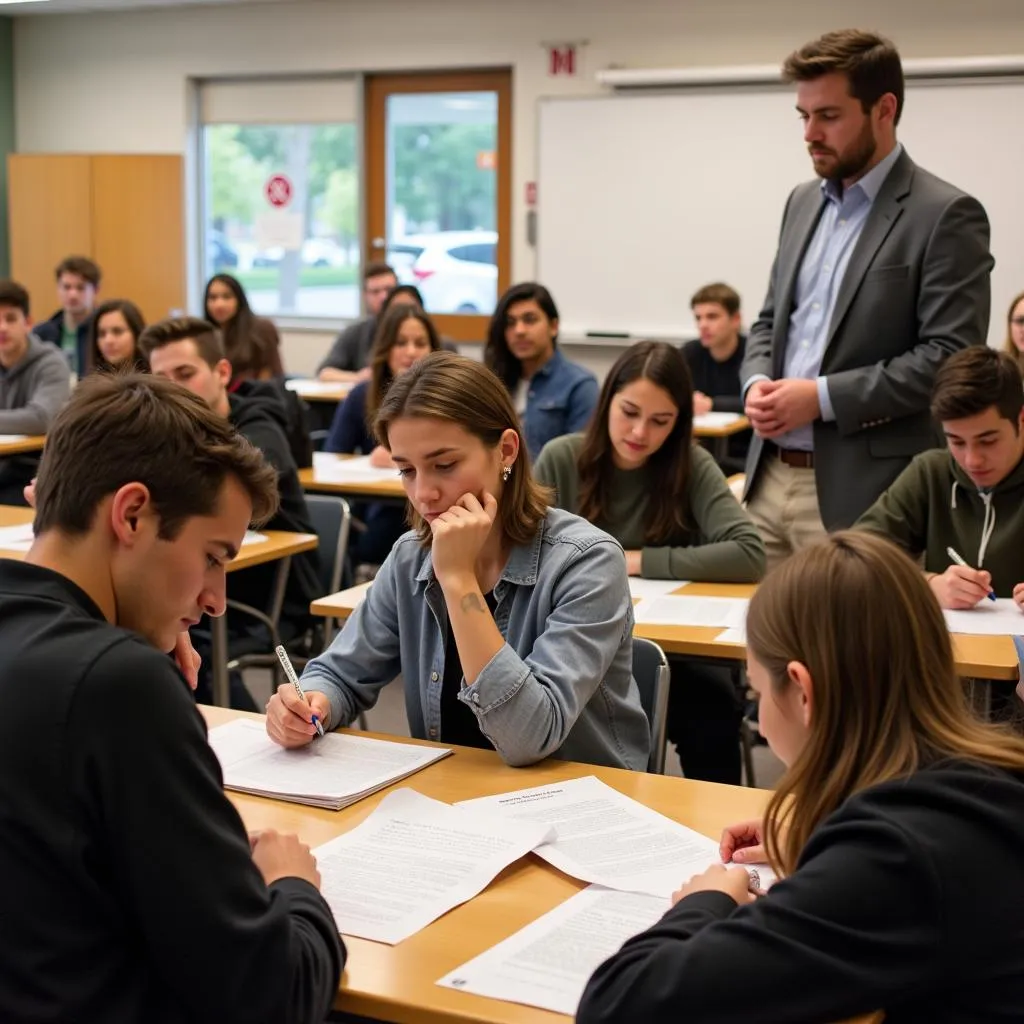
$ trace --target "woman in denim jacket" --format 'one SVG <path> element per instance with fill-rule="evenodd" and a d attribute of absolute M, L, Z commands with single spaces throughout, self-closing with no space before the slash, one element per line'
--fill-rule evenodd
<path fill-rule="evenodd" d="M 523 438 L 532 458 L 536 459 L 544 445 L 553 438 L 585 429 L 592 416 L 598 397 L 598 385 L 595 376 L 583 367 L 566 359 L 557 348 L 559 313 L 550 292 L 538 283 L 528 282 L 512 286 L 500 299 L 489 326 L 484 362 L 503 382 L 512 398 L 515 410 L 523 422 Z"/>
<path fill-rule="evenodd" d="M 404 679 L 409 726 L 413 737 L 495 749 L 509 765 L 527 765 L 550 756 L 641 771 L 647 765 L 650 731 L 631 672 L 633 615 L 622 548 L 610 536 L 575 515 L 547 506 L 547 494 L 533 479 L 510 398 L 495 376 L 474 360 L 443 352 L 430 355 L 393 382 L 379 410 L 375 433 L 399 467 L 412 508 L 413 531 L 400 538 L 366 596 L 327 652 L 310 662 L 303 674 L 304 701 L 283 685 L 268 703 L 268 733 L 284 747 L 302 746 L 315 736 L 314 715 L 328 728 L 347 725 L 376 702 L 380 689 L 401 674 Z"/>

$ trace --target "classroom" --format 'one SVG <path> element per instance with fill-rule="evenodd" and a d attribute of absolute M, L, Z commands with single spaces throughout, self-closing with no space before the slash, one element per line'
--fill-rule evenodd
<path fill-rule="evenodd" d="M 436 0 L 0 0 L 0 778 L 0 1020 L 627 1024 L 635 1021 L 994 1022 L 1024 1019 L 1024 682 L 1024 260 L 1020 187 L 1024 22 L 1017 0 L 866 1 L 853 10 L 832 0 Z"/>

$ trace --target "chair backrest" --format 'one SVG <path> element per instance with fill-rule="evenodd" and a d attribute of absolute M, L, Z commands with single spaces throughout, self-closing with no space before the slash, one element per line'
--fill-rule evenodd
<path fill-rule="evenodd" d="M 670 678 L 670 671 L 667 659 L 659 645 L 649 640 L 633 637 L 633 674 L 638 686 L 641 703 L 649 722 L 651 737 L 651 748 L 647 771 L 663 775 L 665 759 L 666 731 Z"/>
<path fill-rule="evenodd" d="M 341 587 L 342 574 L 349 537 L 351 517 L 349 506 L 344 499 L 334 496 L 306 494 L 305 499 L 310 519 L 319 540 L 318 553 L 318 579 L 323 596 L 337 592 Z"/>

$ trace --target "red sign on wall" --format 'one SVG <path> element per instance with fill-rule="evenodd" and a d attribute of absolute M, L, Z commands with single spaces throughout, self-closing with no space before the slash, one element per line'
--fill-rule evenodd
<path fill-rule="evenodd" d="M 533 181 L 526 183 L 525 190 L 525 199 L 527 206 L 534 207 L 537 202 L 537 183 Z"/>
<path fill-rule="evenodd" d="M 276 208 L 285 208 L 292 198 L 292 185 L 289 179 L 283 174 L 276 174 L 268 179 L 264 189 L 265 195 L 270 205 Z"/>
<path fill-rule="evenodd" d="M 575 76 L 577 72 L 577 49 L 575 44 L 565 44 L 563 45 L 553 45 L 548 47 L 548 72 L 550 76 Z"/>

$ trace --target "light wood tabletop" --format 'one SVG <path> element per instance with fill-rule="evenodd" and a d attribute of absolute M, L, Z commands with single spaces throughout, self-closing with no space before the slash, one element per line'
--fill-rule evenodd
<path fill-rule="evenodd" d="M 746 416 L 740 415 L 737 419 L 724 423 L 709 424 L 700 422 L 701 417 L 694 417 L 693 436 L 697 438 L 710 439 L 728 438 L 747 430 L 751 429 L 750 421 Z"/>
<path fill-rule="evenodd" d="M 357 479 L 341 481 L 325 474 L 322 468 L 324 461 L 328 461 L 330 457 L 318 452 L 317 459 L 321 465 L 299 470 L 299 479 L 304 491 L 327 493 L 405 503 L 406 495 L 402 482 L 396 471 L 393 479 L 379 480 L 361 480 Z M 353 457 L 349 455 L 337 454 L 333 458 L 340 463 Z"/>
<path fill-rule="evenodd" d="M 299 395 L 304 401 L 312 403 L 330 403 L 337 404 L 343 401 L 354 386 L 352 382 L 329 382 L 316 379 L 301 379 L 295 378 L 285 381 L 285 388 Z"/>
<path fill-rule="evenodd" d="M 957 671 L 964 678 L 1016 681 L 1019 677 L 1018 662 L 1012 638 L 1005 636 L 990 636 L 953 634 L 952 639 Z M 634 628 L 634 635 L 657 643 L 669 654 L 737 661 L 746 660 L 746 647 L 744 643 L 720 641 L 716 639 L 724 630 L 720 627 L 708 627 L 637 624 Z M 362 584 L 314 601 L 311 606 L 311 614 L 342 620 L 348 617 L 363 597 L 371 584 Z M 752 584 L 725 584 L 691 583 L 680 587 L 676 594 L 733 598 L 750 598 L 757 587 Z"/>
<path fill-rule="evenodd" d="M 17 435 L 0 435 L 0 458 L 14 455 L 39 452 L 43 449 L 45 442 L 45 435 L 23 436 Z"/>
<path fill-rule="evenodd" d="M 394 947 L 346 936 L 349 958 L 335 1008 L 400 1024 L 563 1024 L 569 1019 L 563 1015 L 438 987 L 436 981 L 456 967 L 504 939 L 586 887 L 530 855 L 507 869 L 480 894 Z M 406 786 L 434 799 L 451 802 L 592 775 L 632 798 L 717 840 L 726 825 L 761 815 L 770 792 L 592 766 L 550 759 L 528 768 L 510 768 L 494 752 L 455 746 L 453 755 L 338 813 L 257 797 L 228 792 L 249 831 L 269 828 L 296 833 L 313 848 L 361 823 L 390 789 Z M 212 727 L 245 713 L 203 706 L 202 712 Z M 395 736 L 378 737 L 399 742 L 418 742 Z"/>

